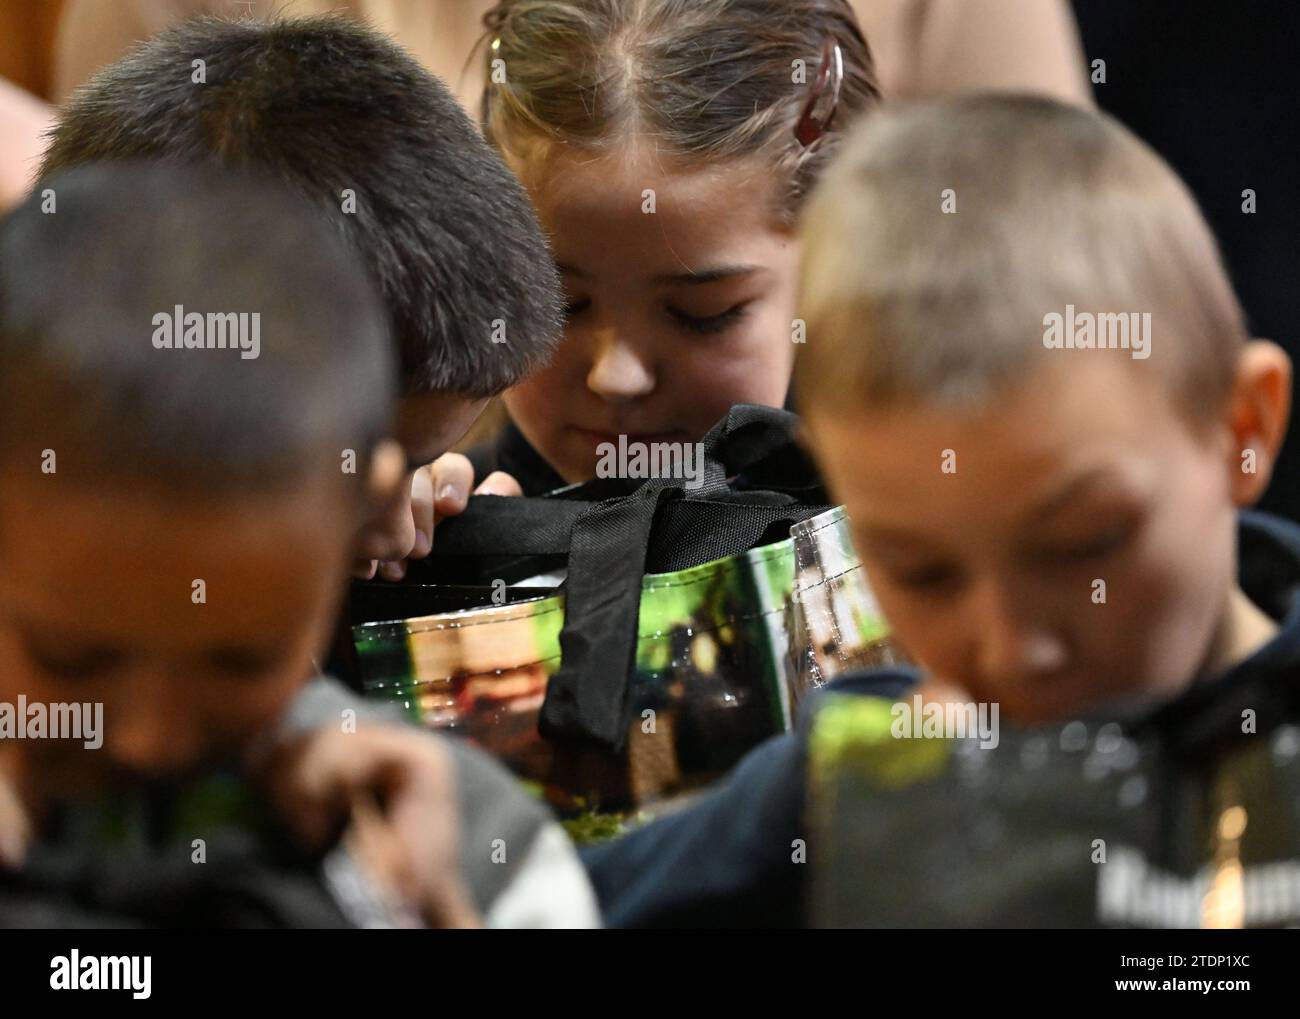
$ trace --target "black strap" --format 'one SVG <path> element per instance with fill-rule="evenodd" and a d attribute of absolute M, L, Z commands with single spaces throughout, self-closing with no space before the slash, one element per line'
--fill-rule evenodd
<path fill-rule="evenodd" d="M 688 493 L 681 479 L 649 479 L 630 497 L 598 503 L 581 514 L 571 532 L 564 628 L 560 637 L 561 667 L 550 679 L 540 718 L 540 730 L 545 737 L 591 743 L 620 752 L 626 739 L 626 700 L 636 654 L 641 588 L 652 529 L 664 506 L 680 500 Z M 794 442 L 797 418 L 785 411 L 752 405 L 737 405 L 704 438 L 703 486 L 689 493 L 695 499 L 728 498 L 731 494 L 726 480 Z"/>
<path fill-rule="evenodd" d="M 598 504 L 586 512 L 573 530 L 566 584 L 565 625 L 560 635 L 561 667 L 549 680 L 538 726 L 543 736 L 595 743 L 608 749 L 621 750 L 625 736 L 623 721 L 629 676 L 635 661 L 642 577 L 645 572 L 645 551 L 660 503 L 680 496 L 680 489 L 650 484 L 627 499 Z"/>
<path fill-rule="evenodd" d="M 439 557 L 527 556 L 569 553 L 571 532 L 578 519 L 596 504 L 585 500 L 564 500 L 528 497 L 472 496 L 463 514 L 438 522 L 434 538 L 434 556 Z"/>
<path fill-rule="evenodd" d="M 473 573 L 465 561 L 480 560 L 499 563 L 502 559 L 569 555 L 574 525 L 599 503 L 582 501 L 562 502 L 541 498 L 473 496 L 463 514 L 439 523 L 432 557 L 410 564 L 412 583 L 488 583 L 497 573 L 485 578 Z M 735 493 L 735 498 L 706 500 L 686 496 L 661 504 L 648 547 L 645 568 L 647 572 L 672 572 L 747 550 L 780 521 L 797 522 L 826 509 L 822 503 L 811 504 L 769 492 Z M 425 578 L 424 571 L 441 570 L 440 581 Z"/>

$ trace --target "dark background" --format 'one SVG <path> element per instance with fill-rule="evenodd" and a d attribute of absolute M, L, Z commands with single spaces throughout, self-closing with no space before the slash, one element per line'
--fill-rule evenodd
<path fill-rule="evenodd" d="M 1074 0 L 1089 72 L 1093 59 L 1105 60 L 1107 83 L 1092 85 L 1098 106 L 1116 116 L 1161 153 L 1181 175 L 1197 197 L 1218 239 L 1254 335 L 1278 341 L 1300 365 L 1300 66 L 1300 4 L 1290 0 L 1200 3 L 1175 0 Z M 1300 433 L 1295 413 L 1272 484 L 1261 508 L 1300 520 Z M 1241 192 L 1248 187 L 1256 191 L 1256 213 L 1243 215 Z"/>

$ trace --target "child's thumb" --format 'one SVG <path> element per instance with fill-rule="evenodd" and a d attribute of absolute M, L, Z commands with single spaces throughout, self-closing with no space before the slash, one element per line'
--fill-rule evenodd
<path fill-rule="evenodd" d="M 31 832 L 26 813 L 19 799 L 16 791 L 4 777 L 0 774 L 0 868 L 15 870 L 20 869 L 24 861 Z"/>
<path fill-rule="evenodd" d="M 522 496 L 522 489 L 517 480 L 507 473 L 500 471 L 496 471 L 489 475 L 475 491 L 475 495 L 486 495 L 509 496 L 517 497 Z"/>

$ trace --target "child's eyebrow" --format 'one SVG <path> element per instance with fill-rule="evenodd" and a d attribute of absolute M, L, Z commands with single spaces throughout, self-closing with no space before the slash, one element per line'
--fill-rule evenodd
<path fill-rule="evenodd" d="M 679 285 L 683 284 L 694 285 L 708 284 L 739 276 L 752 274 L 762 270 L 760 266 L 723 266 L 711 269 L 699 271 L 690 271 L 683 273 L 657 276 L 654 280 L 656 284 Z"/>
<path fill-rule="evenodd" d="M 1113 473 L 1105 468 L 1098 467 L 1074 479 L 1040 502 L 1035 508 L 1032 515 L 1037 518 L 1050 516 L 1068 507 L 1072 501 L 1094 488 L 1105 487 L 1105 482 L 1114 478 Z"/>
<path fill-rule="evenodd" d="M 737 265 L 733 266 L 722 266 L 710 269 L 672 274 L 665 274 L 654 277 L 652 282 L 657 285 L 705 285 L 762 271 L 763 267 L 755 265 Z M 577 267 L 560 261 L 556 266 L 562 274 L 581 279 L 587 279 L 589 275 Z"/>

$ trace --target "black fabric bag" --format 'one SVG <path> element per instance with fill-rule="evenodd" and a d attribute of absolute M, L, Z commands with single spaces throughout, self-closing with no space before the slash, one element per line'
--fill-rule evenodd
<path fill-rule="evenodd" d="M 787 656 L 788 647 L 768 648 L 761 616 L 784 610 L 755 590 L 756 566 L 744 558 L 771 545 L 790 559 L 771 566 L 774 576 L 783 566 L 786 603 L 794 578 L 791 526 L 829 511 L 816 467 L 795 441 L 796 416 L 775 408 L 738 405 L 703 440 L 703 467 L 698 488 L 687 488 L 683 479 L 600 480 L 536 498 L 474 497 L 464 515 L 440 523 L 430 559 L 412 565 L 404 584 L 369 584 L 353 595 L 353 618 L 372 621 L 353 629 L 368 693 L 399 699 L 434 727 L 457 728 L 466 694 L 450 691 L 434 709 L 422 691 L 443 682 L 450 689 L 463 678 L 481 693 L 486 671 L 519 679 L 522 665 L 549 662 L 533 671 L 544 701 L 532 724 L 549 743 L 607 756 L 624 754 L 637 713 L 682 700 L 671 692 L 686 682 L 686 700 L 698 694 L 716 701 L 718 719 L 753 712 L 745 734 L 708 766 L 716 774 L 755 742 L 788 725 L 788 698 L 763 671 L 762 657 Z M 542 607 L 558 593 L 564 626 L 553 649 L 538 626 L 523 623 L 522 638 L 497 630 L 502 660 L 494 669 L 415 647 L 433 629 L 453 628 L 484 643 L 472 628 Z M 647 578 L 678 573 L 698 586 L 698 625 L 647 635 L 647 598 L 668 599 L 672 576 L 649 592 Z M 644 664 L 659 654 L 646 640 L 674 640 L 662 671 Z M 560 568 L 565 574 L 559 588 L 529 585 L 529 579 Z M 471 734 L 509 760 L 480 729 Z M 466 609 L 482 611 L 449 618 L 434 615 Z M 713 651 L 698 641 L 713 632 Z M 713 682 L 720 671 L 730 692 Z M 527 725 L 510 738 L 525 741 Z M 684 721 L 698 730 L 697 712 Z M 677 586 L 686 598 L 687 580 Z"/>

